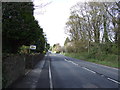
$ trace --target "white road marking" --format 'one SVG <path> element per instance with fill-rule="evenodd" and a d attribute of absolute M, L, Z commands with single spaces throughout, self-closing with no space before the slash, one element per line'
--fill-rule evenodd
<path fill-rule="evenodd" d="M 95 74 L 97 73 L 85 67 L 82 67 L 82 68 L 91 72 Z M 120 84 L 120 82 L 117 81 L 110 78 L 107 78 L 107 79 L 112 81 L 118 84 Z M 64 59 L 65 61 L 70 62 L 75 65 L 79 65 L 75 63 L 66 59 Z M 110 67 L 102 65 L 100 65 L 108 68 L 110 68 Z M 113 68 L 114 69 L 118 70 L 119 69 Z M 100 75 L 103 77 L 104 77 L 104 75 Z M 97 63 L 96 65 L 98 65 Z"/>
<path fill-rule="evenodd" d="M 84 69 L 89 71 L 93 73 L 97 73 L 85 67 L 81 67 Z"/>
<path fill-rule="evenodd" d="M 79 65 L 77 64 L 76 64 L 77 66 Z"/>
<path fill-rule="evenodd" d="M 71 63 L 71 61 L 66 61 L 69 62 Z"/>
<path fill-rule="evenodd" d="M 63 59 L 66 61 L 67 61 L 67 59 Z"/>
<path fill-rule="evenodd" d="M 74 63 L 75 62 L 71 62 L 75 65 L 78 66 L 78 64 Z"/>
<path fill-rule="evenodd" d="M 82 68 L 91 72 L 95 74 L 97 73 L 85 67 L 82 67 Z M 107 78 L 107 79 L 112 81 L 118 84 L 120 84 L 120 82 L 117 81 L 110 78 Z M 64 58 L 65 61 L 70 62 L 75 65 L 79 65 L 69 60 L 65 59 Z M 111 68 L 111 67 L 106 66 L 102 65 L 100 65 L 108 68 Z M 113 68 L 112 69 L 118 70 L 119 69 Z M 104 75 L 100 75 L 103 77 L 104 77 Z M 97 63 L 96 65 L 98 65 Z M 93 64 L 94 64 L 94 63 L 93 62 Z"/>
<path fill-rule="evenodd" d="M 107 78 L 107 79 L 112 81 L 118 84 L 120 84 L 120 82 L 117 81 L 110 78 Z"/>
<path fill-rule="evenodd" d="M 74 65 L 78 66 L 78 64 L 74 63 Z"/>
<path fill-rule="evenodd" d="M 32 70 L 28 70 L 25 74 L 26 75 Z"/>
<path fill-rule="evenodd" d="M 72 61 L 65 59 L 64 60 L 73 64 L 77 66 L 79 65 L 77 64 Z"/>
<path fill-rule="evenodd" d="M 50 62 L 49 63 L 49 73 L 50 85 L 50 90 L 54 90 L 53 89 L 52 77 L 51 73 Z"/>
<path fill-rule="evenodd" d="M 97 73 L 87 68 L 83 67 L 82 68 L 87 70 L 95 74 Z M 77 66 L 79 65 L 75 63 L 72 61 L 64 59 L 66 60 L 64 61 L 70 62 L 75 65 Z"/>

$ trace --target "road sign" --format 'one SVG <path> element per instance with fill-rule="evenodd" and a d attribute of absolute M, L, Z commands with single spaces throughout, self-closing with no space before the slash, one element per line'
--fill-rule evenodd
<path fill-rule="evenodd" d="M 37 49 L 36 48 L 36 45 L 30 45 L 30 49 L 33 50 Z"/>

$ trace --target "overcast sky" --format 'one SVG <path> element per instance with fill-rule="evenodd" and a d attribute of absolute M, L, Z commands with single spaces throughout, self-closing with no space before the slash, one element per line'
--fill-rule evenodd
<path fill-rule="evenodd" d="M 38 20 L 39 24 L 43 29 L 47 36 L 48 44 L 49 42 L 51 46 L 52 45 L 58 43 L 63 46 L 64 44 L 64 42 L 66 38 L 66 34 L 64 33 L 65 29 L 63 28 L 65 28 L 65 24 L 70 15 L 70 8 L 78 2 L 82 0 L 34 0 L 35 7 L 37 4 L 37 6 L 41 4 L 42 1 L 44 4 L 48 2 L 52 2 L 50 4 L 43 8 L 37 7 L 39 8 L 36 8 L 34 12 L 34 17 L 35 15 L 36 20 Z"/>

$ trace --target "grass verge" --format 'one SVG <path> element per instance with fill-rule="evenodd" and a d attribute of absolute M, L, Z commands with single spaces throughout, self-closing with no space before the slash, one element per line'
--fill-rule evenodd
<path fill-rule="evenodd" d="M 120 68 L 120 66 L 118 64 L 118 58 L 117 60 L 118 56 L 117 55 L 113 55 L 111 54 L 98 56 L 97 58 L 92 58 L 86 53 L 81 53 L 83 54 L 79 53 L 64 53 L 64 55 L 70 57 L 78 59 L 83 60 L 90 62 L 97 63 L 95 64 L 100 64 L 112 67 L 116 68 Z"/>

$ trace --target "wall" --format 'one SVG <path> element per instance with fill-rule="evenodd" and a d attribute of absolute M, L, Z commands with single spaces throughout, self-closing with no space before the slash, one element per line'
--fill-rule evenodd
<path fill-rule="evenodd" d="M 2 58 L 2 82 L 3 88 L 8 87 L 10 85 L 20 77 L 24 75 L 26 70 L 34 68 L 34 67 L 44 56 L 44 54 L 37 54 L 31 55 L 33 54 L 29 55 L 31 54 L 27 55 L 18 55 L 6 56 Z"/>
<path fill-rule="evenodd" d="M 25 73 L 25 60 L 24 56 L 20 55 L 17 55 L 13 56 L 3 57 L 2 62 L 2 81 L 3 87 L 7 87 L 9 85 L 22 75 Z"/>
<path fill-rule="evenodd" d="M 33 54 L 28 54 L 27 56 L 26 54 L 25 67 L 27 69 L 33 69 L 36 64 L 44 57 L 44 54 L 39 54 L 31 55 Z"/>

